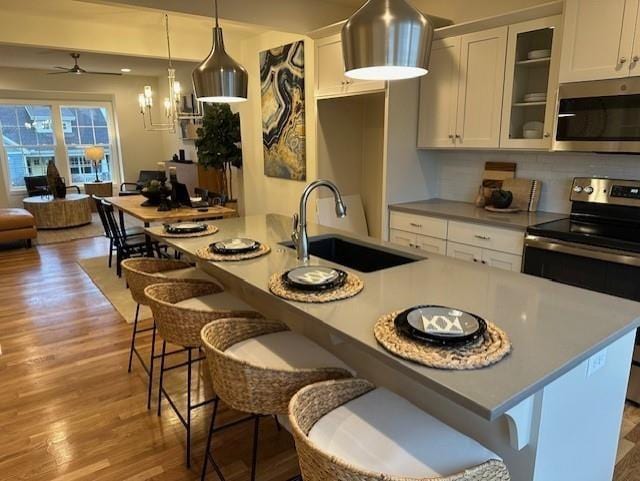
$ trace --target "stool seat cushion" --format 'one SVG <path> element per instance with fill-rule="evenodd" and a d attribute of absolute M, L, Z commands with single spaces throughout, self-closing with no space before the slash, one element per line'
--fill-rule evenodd
<path fill-rule="evenodd" d="M 214 278 L 203 271 L 195 267 L 189 267 L 187 268 L 170 270 L 159 273 L 159 277 L 165 277 L 171 279 L 178 279 L 183 280 L 185 279 L 202 280 L 213 282 L 215 282 Z"/>
<path fill-rule="evenodd" d="M 229 347 L 225 352 L 254 366 L 283 371 L 329 367 L 336 367 L 351 370 L 341 360 L 314 342 L 305 337 L 290 331 L 281 331 L 244 340 Z"/>
<path fill-rule="evenodd" d="M 378 388 L 343 405 L 321 418 L 309 431 L 309 438 L 320 450 L 362 470 L 400 477 L 416 478 L 447 477 L 493 459 L 500 460 L 500 457 L 477 442 L 436 419 L 401 397 L 383 388 Z"/>
<path fill-rule="evenodd" d="M 221 292 L 198 297 L 190 298 L 175 304 L 177 307 L 201 311 L 207 311 L 209 312 L 217 310 L 244 311 L 254 311 L 251 307 L 238 298 L 226 292 Z"/>
<path fill-rule="evenodd" d="M 0 210 L 0 231 L 29 228 L 34 227 L 35 223 L 33 215 L 25 209 L 17 208 L 4 208 Z"/>

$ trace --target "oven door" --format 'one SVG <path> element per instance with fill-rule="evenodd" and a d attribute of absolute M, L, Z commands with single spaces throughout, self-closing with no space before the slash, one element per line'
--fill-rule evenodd
<path fill-rule="evenodd" d="M 640 78 L 629 78 L 599 81 L 581 82 L 560 85 L 559 90 L 556 121 L 554 131 L 553 150 L 564 151 L 577 151 L 635 153 L 640 153 Z"/>
<path fill-rule="evenodd" d="M 531 235 L 527 235 L 525 239 L 523 266 L 523 272 L 529 274 L 553 280 L 558 282 L 634 300 L 640 301 L 640 254 L 619 251 L 597 247 L 583 245 Z M 640 329 L 637 335 L 627 395 L 628 400 L 640 405 Z"/>

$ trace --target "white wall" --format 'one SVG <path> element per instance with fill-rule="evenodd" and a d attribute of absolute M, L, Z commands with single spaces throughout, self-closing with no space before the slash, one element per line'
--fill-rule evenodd
<path fill-rule="evenodd" d="M 248 215 L 266 213 L 278 213 L 289 216 L 297 209 L 299 198 L 306 184 L 317 178 L 314 88 L 314 45 L 310 38 L 298 35 L 272 31 L 254 37 L 243 42 L 242 62 L 249 74 L 249 101 L 238 106 L 241 117 L 243 160 L 242 176 L 243 174 L 244 213 Z M 259 61 L 259 52 L 303 39 L 305 43 L 306 146 L 307 160 L 307 180 L 303 182 L 268 177 L 264 175 Z"/>
<path fill-rule="evenodd" d="M 140 117 L 137 102 L 137 95 L 145 84 L 152 85 L 157 91 L 157 79 L 152 77 L 124 76 L 120 77 L 102 76 L 47 75 L 46 71 L 8 68 L 0 68 L 0 90 L 4 92 L 3 97 L 20 98 L 61 98 L 77 100 L 110 100 L 113 104 L 116 128 L 119 133 L 124 179 L 129 181 L 137 179 L 139 169 L 154 168 L 156 162 L 163 159 L 163 134 L 158 132 L 145 132 Z M 20 205 L 21 196 L 7 196 L 5 179 L 0 178 L 0 206 L 13 205 Z"/>
<path fill-rule="evenodd" d="M 505 161 L 517 163 L 516 177 L 538 179 L 542 181 L 542 189 L 539 210 L 544 211 L 565 213 L 570 211 L 569 193 L 572 179 L 579 176 L 601 176 L 615 178 L 640 179 L 640 157 L 629 155 L 583 154 L 517 152 L 458 151 L 420 151 L 420 162 L 424 165 L 428 164 L 435 181 L 434 190 L 430 196 L 453 200 L 473 202 L 477 194 L 486 161 Z"/>

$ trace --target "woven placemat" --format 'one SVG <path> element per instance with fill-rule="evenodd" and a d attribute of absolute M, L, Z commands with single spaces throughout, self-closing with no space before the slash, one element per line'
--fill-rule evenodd
<path fill-rule="evenodd" d="M 461 370 L 477 369 L 489 366 L 498 362 L 511 352 L 512 346 L 507 334 L 491 322 L 487 322 L 487 329 L 484 335 L 473 343 L 458 347 L 441 347 L 413 340 L 397 332 L 393 321 L 400 311 L 380 317 L 374 327 L 374 334 L 378 342 L 387 350 L 393 354 L 403 358 L 426 366 L 440 369 Z"/>
<path fill-rule="evenodd" d="M 271 250 L 269 246 L 265 244 L 260 244 L 260 246 L 257 250 L 240 254 L 230 255 L 224 255 L 215 253 L 210 250 L 209 246 L 202 247 L 196 250 L 196 255 L 200 258 L 205 260 L 218 261 L 222 262 L 227 261 L 238 261 L 256 258 L 268 254 Z"/>
<path fill-rule="evenodd" d="M 169 233 L 165 231 L 164 232 L 157 234 L 161 237 L 172 238 L 189 238 L 202 237 L 210 235 L 217 233 L 219 229 L 212 225 L 207 225 L 207 229 L 205 231 L 188 233 L 179 234 L 175 233 Z"/>
<path fill-rule="evenodd" d="M 326 303 L 346 299 L 354 296 L 361 292 L 364 286 L 363 281 L 357 276 L 351 273 L 347 273 L 347 278 L 342 286 L 338 288 L 326 291 L 318 292 L 309 292 L 291 289 L 284 283 L 283 278 L 284 271 L 272 275 L 269 281 L 268 286 L 271 292 L 277 296 L 285 299 L 299 302 L 312 303 Z"/>

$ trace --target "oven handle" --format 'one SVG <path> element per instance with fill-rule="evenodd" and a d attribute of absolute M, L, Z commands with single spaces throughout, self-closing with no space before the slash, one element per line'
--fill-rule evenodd
<path fill-rule="evenodd" d="M 614 263 L 640 267 L 640 254 L 595 246 L 572 243 L 554 239 L 531 235 L 527 235 L 525 238 L 524 246 L 544 250 L 600 260 Z"/>

